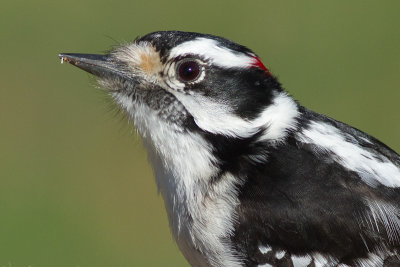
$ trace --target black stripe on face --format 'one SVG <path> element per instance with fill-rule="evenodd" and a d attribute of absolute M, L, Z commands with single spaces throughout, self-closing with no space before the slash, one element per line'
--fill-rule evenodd
<path fill-rule="evenodd" d="M 281 91 L 281 86 L 275 77 L 267 76 L 264 71 L 256 68 L 239 69 L 237 68 L 227 69 L 215 66 L 205 65 L 205 77 L 200 83 L 186 84 L 184 90 L 194 96 L 199 94 L 208 98 L 215 103 L 219 103 L 228 107 L 232 110 L 233 114 L 247 120 L 252 120 L 258 117 L 262 111 L 272 103 L 274 93 Z"/>

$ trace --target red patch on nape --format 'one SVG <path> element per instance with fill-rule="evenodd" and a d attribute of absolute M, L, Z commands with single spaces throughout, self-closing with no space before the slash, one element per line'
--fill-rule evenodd
<path fill-rule="evenodd" d="M 259 58 L 255 57 L 253 57 L 254 60 L 252 65 L 255 67 L 256 67 L 263 70 L 268 76 L 272 76 L 271 75 L 270 71 L 266 68 Z"/>

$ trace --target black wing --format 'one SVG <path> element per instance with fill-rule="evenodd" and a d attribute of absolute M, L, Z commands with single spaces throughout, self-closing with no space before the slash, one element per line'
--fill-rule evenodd
<path fill-rule="evenodd" d="M 248 266 L 267 263 L 273 266 L 333 266 L 342 263 L 352 266 L 400 266 L 400 260 L 397 255 L 400 245 L 400 188 L 392 184 L 388 185 L 379 181 L 381 173 L 377 169 L 374 177 L 363 169 L 369 166 L 362 166 L 358 169 L 351 169 L 355 162 L 346 163 L 339 148 L 330 150 L 326 147 L 320 147 L 317 140 L 307 141 L 301 134 L 312 127 L 312 123 L 332 126 L 342 139 L 358 146 L 352 153 L 361 153 L 360 157 L 373 155 L 373 160 L 384 165 L 387 161 L 398 169 L 400 165 L 400 156 L 380 142 L 364 133 L 347 125 L 304 109 L 298 132 L 290 134 L 286 142 L 278 146 L 268 148 L 268 159 L 266 163 L 256 165 L 247 170 L 248 175 L 244 184 L 240 189 L 240 204 L 237 209 L 238 220 L 232 240 L 241 255 L 245 255 Z M 390 181 L 397 179 L 400 184 L 400 177 L 389 177 Z M 349 148 L 353 148 L 347 143 L 342 144 Z M 360 163 L 372 162 L 366 159 Z M 357 155 L 349 155 L 357 160 Z"/>

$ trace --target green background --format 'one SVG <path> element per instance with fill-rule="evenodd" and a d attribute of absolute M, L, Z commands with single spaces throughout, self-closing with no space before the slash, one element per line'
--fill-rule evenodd
<path fill-rule="evenodd" d="M 305 106 L 355 126 L 375 136 L 396 150 L 400 151 L 399 97 L 400 67 L 400 1 L 206 1 L 142 1 L 128 0 L 59 1 L 41 0 L 32 1 L 2 0 L 0 11 L 0 266 L 14 267 L 25 266 L 188 266 L 171 237 L 161 197 L 157 193 L 145 152 L 133 127 L 121 116 L 103 91 L 98 89 L 93 79 L 86 73 L 67 64 L 61 65 L 57 56 L 59 52 L 101 53 L 116 44 L 156 30 L 186 30 L 216 34 L 232 39 L 253 49 L 293 96 Z"/>

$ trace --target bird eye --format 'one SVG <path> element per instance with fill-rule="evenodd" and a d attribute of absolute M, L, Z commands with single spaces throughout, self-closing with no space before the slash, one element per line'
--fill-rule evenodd
<path fill-rule="evenodd" d="M 201 68 L 200 64 L 196 61 L 192 59 L 184 59 L 178 63 L 176 71 L 180 79 L 185 82 L 190 82 L 195 80 L 199 77 L 201 70 Z"/>

